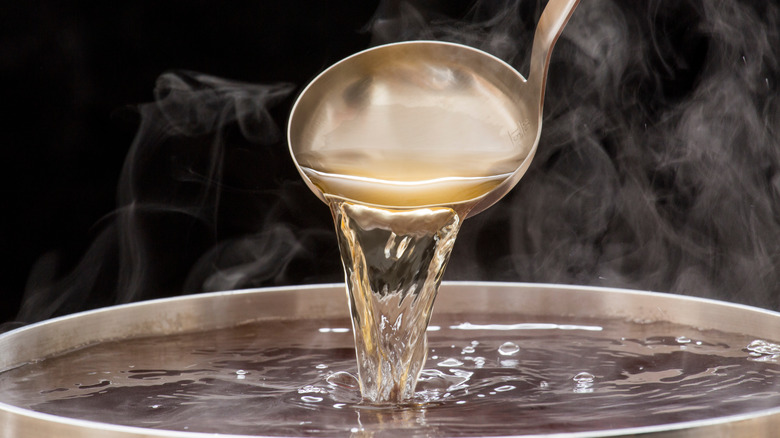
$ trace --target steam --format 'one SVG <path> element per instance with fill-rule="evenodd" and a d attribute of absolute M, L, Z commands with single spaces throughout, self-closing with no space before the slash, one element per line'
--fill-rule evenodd
<path fill-rule="evenodd" d="M 91 307 L 108 305 L 167 295 L 306 281 L 308 276 L 290 275 L 291 264 L 297 263 L 296 269 L 305 268 L 315 264 L 313 253 L 322 240 L 332 238 L 330 224 L 314 225 L 317 216 L 299 214 L 307 209 L 304 185 L 284 182 L 295 177 L 273 109 L 287 98 L 295 88 L 290 84 L 259 85 L 226 80 L 203 74 L 183 71 L 163 74 L 156 83 L 154 103 L 139 105 L 140 127 L 126 158 L 118 189 L 119 208 L 97 226 L 98 236 L 79 264 L 71 273 L 59 278 L 58 258 L 52 253 L 41 257 L 31 275 L 18 321 L 30 322 Z M 311 269 L 310 275 L 318 275 L 319 269 Z"/>
<path fill-rule="evenodd" d="M 134 301 L 146 290 L 159 287 L 160 274 L 154 270 L 164 266 L 173 254 L 165 254 L 166 248 L 181 248 L 180 242 L 171 242 L 160 249 L 157 236 L 151 236 L 160 220 L 154 217 L 159 213 L 182 215 L 184 229 L 204 224 L 207 230 L 219 229 L 221 199 L 225 192 L 225 164 L 232 154 L 241 154 L 242 140 L 263 146 L 279 141 L 280 133 L 268 110 L 289 94 L 293 88 L 289 83 L 267 86 L 228 81 L 199 73 L 181 72 L 160 76 L 155 89 L 156 103 L 141 107 L 142 122 L 125 164 L 119 186 L 119 200 L 124 207 L 118 211 L 118 220 L 123 230 L 120 234 L 120 254 L 119 289 L 125 296 L 125 301 Z M 230 130 L 237 128 L 240 137 Z M 171 231 L 165 226 L 164 233 Z"/>
<path fill-rule="evenodd" d="M 643 1 L 582 0 L 554 50 L 546 98 L 543 132 L 536 158 L 527 174 L 504 200 L 464 224 L 447 271 L 448 279 L 566 283 L 624 287 L 706 296 L 778 309 L 780 277 L 780 74 L 776 48 L 780 46 L 780 9 L 775 3 L 734 0 Z M 18 320 L 29 322 L 94 306 L 128 302 L 154 296 L 269 285 L 341 281 L 342 274 L 328 210 L 303 186 L 291 163 L 278 125 L 285 123 L 293 86 L 240 83 L 190 71 L 161 75 L 155 90 L 156 102 L 140 106 L 141 124 L 119 181 L 119 209 L 96 226 L 96 241 L 73 272 L 63 276 L 55 255 L 44 255 L 32 272 Z M 534 27 L 545 2 L 525 0 L 480 1 L 463 11 L 451 2 L 383 1 L 365 30 L 376 44 L 413 39 L 435 39 L 466 43 L 499 56 L 526 74 Z"/>
<path fill-rule="evenodd" d="M 508 199 L 488 212 L 475 236 L 464 238 L 470 227 L 465 223 L 458 249 L 479 252 L 486 239 L 499 245 L 473 275 L 494 279 L 605 285 L 700 295 L 777 308 L 780 270 L 780 223 L 777 174 L 780 169 L 776 48 L 780 43 L 778 6 L 768 2 L 760 5 L 736 1 L 650 2 L 647 7 L 615 1 L 593 0 L 581 3 L 554 51 L 546 103 L 543 134 L 533 166 Z M 510 235 L 509 245 L 501 247 L 501 235 Z"/>

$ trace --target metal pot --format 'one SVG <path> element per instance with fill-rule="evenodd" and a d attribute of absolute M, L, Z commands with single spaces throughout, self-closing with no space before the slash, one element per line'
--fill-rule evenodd
<path fill-rule="evenodd" d="M 0 335 L 0 370 L 5 370 L 91 344 L 112 340 L 210 330 L 271 318 L 347 318 L 344 285 L 314 285 L 213 293 L 165 299 L 106 308 L 59 318 L 28 326 Z M 592 287 L 501 283 L 458 283 L 443 283 L 437 302 L 432 325 L 439 318 L 448 315 L 482 311 L 517 316 L 546 315 L 579 318 L 613 318 L 648 321 L 666 321 L 698 328 L 745 334 L 753 337 L 774 340 L 780 335 L 780 314 L 760 309 L 710 300 L 664 294 Z M 128 427 L 43 414 L 4 403 L 0 392 L 0 434 L 4 437 L 100 437 L 104 438 L 155 437 L 198 437 L 207 435 Z M 554 435 L 560 438 L 577 438 L 597 436 L 715 437 L 770 437 L 780 430 L 780 406 L 773 406 L 753 413 L 639 428 L 584 431 Z"/>

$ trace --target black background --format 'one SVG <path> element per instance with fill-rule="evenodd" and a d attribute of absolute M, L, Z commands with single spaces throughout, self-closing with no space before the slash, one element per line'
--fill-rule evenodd
<path fill-rule="evenodd" d="M 4 256 L 1 319 L 6 320 L 15 316 L 32 266 L 41 255 L 54 250 L 61 258 L 60 276 L 72 269 L 94 238 L 96 224 L 117 207 L 116 193 L 119 174 L 139 122 L 132 108 L 137 104 L 151 101 L 156 78 L 165 71 L 179 69 L 199 71 L 222 77 L 252 82 L 287 81 L 303 85 L 325 66 L 368 46 L 370 35 L 361 31 L 376 9 L 376 3 L 363 1 L 340 2 L 318 1 L 141 1 L 125 2 L 7 2 L 0 17 L 3 37 L 0 54 L 4 129 L 0 133 L 4 174 L 2 186 L 3 210 L 0 228 L 0 247 Z"/>

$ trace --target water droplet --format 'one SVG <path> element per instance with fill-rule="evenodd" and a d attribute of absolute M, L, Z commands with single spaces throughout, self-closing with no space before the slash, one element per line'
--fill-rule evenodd
<path fill-rule="evenodd" d="M 466 401 L 464 400 L 460 400 L 462 401 L 457 401 L 456 404 L 461 405 L 466 403 Z"/>
<path fill-rule="evenodd" d="M 302 395 L 301 400 L 305 402 L 314 403 L 320 402 L 324 399 L 322 397 L 308 396 L 303 396 Z"/>
<path fill-rule="evenodd" d="M 314 368 L 319 369 L 327 369 L 328 367 L 328 365 L 324 364 L 319 364 Z"/>
<path fill-rule="evenodd" d="M 512 342 L 506 342 L 500 346 L 498 350 L 500 354 L 505 356 L 512 355 L 516 353 L 520 350 L 520 347 L 516 344 Z"/>
<path fill-rule="evenodd" d="M 462 366 L 463 362 L 454 358 L 450 358 L 438 363 L 437 365 L 441 367 L 455 367 Z"/>
<path fill-rule="evenodd" d="M 162 405 L 157 404 L 153 405 L 151 405 L 151 408 L 153 409 L 157 409 Z"/>
<path fill-rule="evenodd" d="M 475 348 L 472 346 L 467 346 L 462 349 L 461 354 L 471 354 L 475 352 Z"/>
<path fill-rule="evenodd" d="M 498 392 L 504 392 L 516 389 L 516 387 L 511 385 L 505 385 L 503 386 L 502 386 L 494 388 L 495 391 Z"/>
<path fill-rule="evenodd" d="M 240 375 L 244 375 L 248 374 L 248 372 L 244 370 L 240 369 L 236 371 L 235 374 Z"/>
<path fill-rule="evenodd" d="M 680 344 L 686 344 L 691 342 L 691 339 L 685 336 L 680 336 L 676 338 L 676 341 Z"/>

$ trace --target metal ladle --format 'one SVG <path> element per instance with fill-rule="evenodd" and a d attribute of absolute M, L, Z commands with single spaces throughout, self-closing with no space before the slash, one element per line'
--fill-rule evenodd
<path fill-rule="evenodd" d="M 388 208 L 450 206 L 465 217 L 477 214 L 499 200 L 518 182 L 529 166 L 539 141 L 546 79 L 552 49 L 579 0 L 550 0 L 542 13 L 534 35 L 528 80 L 505 62 L 485 52 L 458 44 L 430 41 L 403 42 L 375 47 L 346 58 L 321 73 L 301 93 L 292 110 L 288 127 L 288 139 L 293 160 L 307 185 L 323 202 L 330 195 Z"/>

